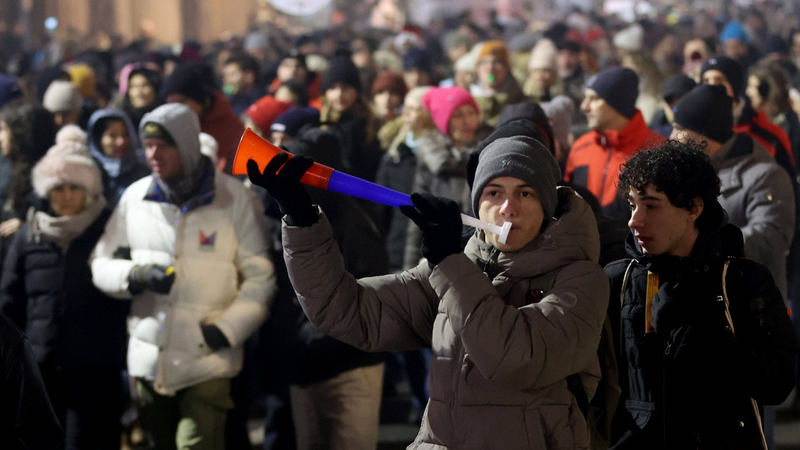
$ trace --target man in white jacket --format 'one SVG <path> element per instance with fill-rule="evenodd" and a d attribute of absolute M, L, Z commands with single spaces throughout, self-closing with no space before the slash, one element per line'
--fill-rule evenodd
<path fill-rule="evenodd" d="M 157 448 L 223 449 L 226 411 L 234 406 L 230 396 L 230 381 L 242 368 L 243 356 L 242 345 L 266 318 L 269 302 L 275 289 L 273 265 L 268 258 L 264 218 L 261 207 L 255 197 L 234 178 L 214 172 L 213 164 L 200 153 L 200 127 L 198 117 L 184 104 L 167 104 L 142 117 L 140 132 L 148 163 L 154 174 L 131 185 L 124 193 L 95 249 L 91 263 L 95 286 L 109 295 L 120 298 L 134 298 L 129 326 L 128 371 L 136 380 L 145 425 L 151 430 Z"/>

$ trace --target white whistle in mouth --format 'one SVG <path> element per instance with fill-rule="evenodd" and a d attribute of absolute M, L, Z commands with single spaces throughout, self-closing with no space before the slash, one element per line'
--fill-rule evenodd
<path fill-rule="evenodd" d="M 511 222 L 506 222 L 501 226 L 485 222 L 478 219 L 462 213 L 461 218 L 464 225 L 472 226 L 492 233 L 498 236 L 498 241 L 503 244 L 507 243 L 508 236 L 512 226 Z"/>

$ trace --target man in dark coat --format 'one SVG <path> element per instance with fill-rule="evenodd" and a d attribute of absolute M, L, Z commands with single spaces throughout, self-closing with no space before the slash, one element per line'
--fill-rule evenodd
<path fill-rule="evenodd" d="M 633 213 L 629 223 L 632 232 L 627 243 L 630 258 L 606 266 L 611 285 L 609 316 L 615 329 L 622 397 L 613 427 L 612 449 L 670 448 L 719 449 L 766 449 L 760 414 L 763 405 L 780 404 L 793 389 L 798 347 L 782 296 L 765 266 L 742 257 L 743 241 L 741 230 L 727 223 L 727 216 L 717 200 L 720 182 L 708 157 L 696 145 L 670 141 L 661 146 L 635 154 L 625 165 L 619 179 L 619 193 L 627 199 Z"/>

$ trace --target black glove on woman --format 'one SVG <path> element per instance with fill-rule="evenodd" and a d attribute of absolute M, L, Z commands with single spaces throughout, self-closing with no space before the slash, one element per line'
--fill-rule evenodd
<path fill-rule="evenodd" d="M 430 267 L 432 268 L 442 262 L 447 256 L 461 252 L 462 223 L 459 208 L 456 202 L 446 198 L 438 197 L 425 193 L 413 193 L 410 198 L 414 206 L 400 206 L 401 212 L 411 219 L 421 229 L 423 238 L 421 249 L 421 253 L 428 261 Z"/>
<path fill-rule="evenodd" d="M 305 173 L 315 162 L 308 156 L 295 156 L 289 159 L 289 153 L 281 152 L 274 157 L 266 166 L 263 173 L 259 172 L 258 165 L 254 160 L 250 159 L 247 164 L 248 177 L 253 184 L 263 187 L 277 203 L 282 213 L 286 215 L 286 221 L 289 225 L 303 227 L 311 226 L 318 221 L 317 211 L 313 207 L 311 198 L 305 188 L 299 181 Z"/>

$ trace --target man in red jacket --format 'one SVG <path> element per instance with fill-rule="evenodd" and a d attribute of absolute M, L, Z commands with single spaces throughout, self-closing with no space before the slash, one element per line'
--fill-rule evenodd
<path fill-rule="evenodd" d="M 622 164 L 641 148 L 653 146 L 665 139 L 648 128 L 641 113 L 634 105 L 638 96 L 639 77 L 630 68 L 612 67 L 599 72 L 588 81 L 581 109 L 586 115 L 590 131 L 579 138 L 573 145 L 568 157 L 565 172 L 565 180 L 585 187 L 593 193 L 600 202 L 605 215 L 610 218 L 627 218 L 629 214 L 628 208 L 617 199 L 616 181 Z"/>

